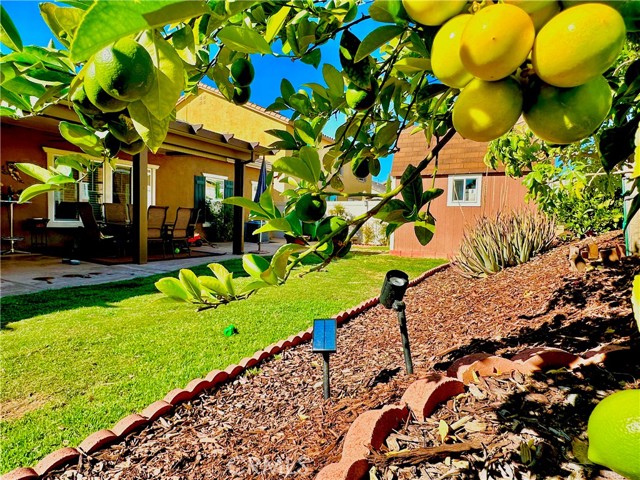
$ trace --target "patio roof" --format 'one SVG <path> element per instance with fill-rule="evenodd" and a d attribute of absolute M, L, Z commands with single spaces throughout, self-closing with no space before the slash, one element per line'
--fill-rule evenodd
<path fill-rule="evenodd" d="M 275 155 L 276 151 L 262 146 L 258 143 L 239 139 L 232 134 L 219 133 L 204 129 L 202 125 L 193 125 L 183 121 L 171 121 L 167 136 L 158 152 L 166 156 L 179 155 L 191 155 L 221 161 L 234 163 L 234 196 L 244 196 L 244 170 L 247 165 L 258 166 L 256 161 L 259 156 Z M 149 152 L 145 149 L 140 153 L 133 156 L 133 199 L 134 209 L 133 222 L 134 226 L 133 233 L 134 262 L 141 264 L 147 264 L 147 173 Z M 58 133 L 59 121 L 80 122 L 69 102 L 65 102 L 46 108 L 42 114 L 21 119 L 2 118 L 2 123 L 10 124 Z M 243 207 L 234 206 L 233 245 L 233 254 L 242 254 L 244 249 Z"/>

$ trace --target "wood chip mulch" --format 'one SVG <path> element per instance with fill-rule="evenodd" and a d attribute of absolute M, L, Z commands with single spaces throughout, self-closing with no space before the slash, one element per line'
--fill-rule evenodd
<path fill-rule="evenodd" d="M 640 271 L 640 258 L 625 258 L 613 265 L 586 273 L 569 272 L 568 245 L 563 245 L 521 266 L 511 268 L 486 279 L 464 279 L 453 268 L 440 272 L 408 291 L 405 299 L 415 374 L 406 376 L 395 313 L 379 305 L 354 318 L 338 330 L 338 352 L 331 357 L 332 399 L 322 400 L 322 361 L 307 344 L 288 350 L 235 380 L 201 396 L 117 444 L 80 459 L 79 463 L 51 474 L 47 478 L 74 479 L 253 479 L 312 478 L 323 466 L 339 460 L 345 434 L 356 417 L 362 412 L 398 401 L 411 382 L 435 370 L 444 370 L 452 361 L 470 353 L 485 352 L 508 356 L 532 346 L 554 346 L 576 353 L 612 342 L 637 348 L 640 343 L 629 300 L 632 277 Z M 447 453 L 439 466 L 430 461 L 421 466 L 378 463 L 374 479 L 419 478 L 420 468 L 433 469 L 426 478 L 439 478 L 453 468 L 465 473 L 468 464 L 490 476 L 450 476 L 454 478 L 504 478 L 492 476 L 500 468 L 511 469 L 515 479 L 523 467 L 514 467 L 523 447 L 524 466 L 528 466 L 526 444 L 531 457 L 541 465 L 567 463 L 552 456 L 563 452 L 563 444 L 579 437 L 589 410 L 581 408 L 576 421 L 564 414 L 572 389 L 594 382 L 593 392 L 576 400 L 578 406 L 589 404 L 609 389 L 634 382 L 639 373 L 637 364 L 599 375 L 597 366 L 577 373 L 550 373 L 525 379 L 508 377 L 488 379 L 453 407 L 450 403 L 439 409 L 450 430 L 444 444 L 483 441 L 494 450 L 471 448 L 467 452 Z M 430 420 L 423 425 L 410 425 L 386 447 L 425 447 L 443 445 L 436 425 Z M 602 248 L 621 241 L 620 232 L 599 237 L 597 241 Z M 545 466 L 541 474 L 564 476 Z M 542 396 L 527 399 L 534 391 Z M 543 450 L 548 461 L 539 460 Z M 551 418 L 544 426 L 541 418 Z"/>

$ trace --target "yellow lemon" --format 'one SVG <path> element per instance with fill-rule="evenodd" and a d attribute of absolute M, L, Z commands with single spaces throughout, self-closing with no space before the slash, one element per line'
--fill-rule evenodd
<path fill-rule="evenodd" d="M 402 0 L 403 5 L 408 15 L 415 21 L 423 25 L 432 26 L 436 26 L 441 25 L 449 19 L 460 13 L 466 5 L 467 0 Z"/>
<path fill-rule="evenodd" d="M 460 56 L 465 69 L 477 77 L 489 81 L 502 79 L 510 75 L 525 61 L 531 50 L 535 36 L 534 24 L 528 14 L 523 10 L 513 5 L 503 4 L 496 4 L 482 9 L 470 19 L 463 31 L 461 38 Z"/>
<path fill-rule="evenodd" d="M 561 3 L 555 0 L 505 0 L 505 3 L 511 4 L 521 8 L 528 13 L 534 24 L 535 31 L 538 31 L 552 18 L 561 11 Z"/>
<path fill-rule="evenodd" d="M 589 440 L 588 457 L 592 462 L 602 465 L 631 480 L 640 480 L 640 389 L 619 391 L 603 399 L 595 408 L 589 417 L 588 426 L 588 436 Z"/>
<path fill-rule="evenodd" d="M 536 38 L 532 54 L 533 67 L 540 78 L 547 83 L 559 87 L 572 87 L 580 85 L 603 73 L 614 63 L 622 48 L 626 38 L 626 32 L 623 17 L 614 9 L 602 3 L 589 3 L 572 7 L 556 15 L 541 29 Z"/>
<path fill-rule="evenodd" d="M 537 98 L 533 99 L 531 108 L 524 112 L 525 121 L 531 130 L 541 139 L 554 144 L 569 144 L 580 140 L 592 134 L 601 124 L 607 116 L 610 110 L 612 102 L 612 92 L 605 78 L 599 76 L 582 85 L 567 89 L 559 88 L 546 84 L 542 86 Z"/>
<path fill-rule="evenodd" d="M 499 81 L 490 82 L 475 78 L 461 92 L 453 107 L 453 124 L 458 133 L 465 138 L 481 142 L 487 142 L 497 138 L 508 132 L 516 122 L 521 114 L 523 103 L 523 96 L 519 84 L 510 77 Z"/>
<path fill-rule="evenodd" d="M 443 83 L 448 86 L 456 88 L 462 88 L 472 80 L 473 76 L 464 67 L 460 58 L 460 38 L 463 30 L 472 17 L 470 14 L 463 14 L 455 17 L 444 24 L 437 33 L 433 41 L 431 61 L 434 75 Z"/>

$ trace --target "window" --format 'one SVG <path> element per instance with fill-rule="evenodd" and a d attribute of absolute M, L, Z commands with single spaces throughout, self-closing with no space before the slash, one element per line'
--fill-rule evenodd
<path fill-rule="evenodd" d="M 65 184 L 61 190 L 48 193 L 48 216 L 51 220 L 48 225 L 52 227 L 77 227 L 82 225 L 77 213 L 75 205 L 76 202 L 88 202 L 92 204 L 96 219 L 102 219 L 102 203 L 131 203 L 133 187 L 132 178 L 132 163 L 124 160 L 117 160 L 114 168 L 109 164 L 94 160 L 93 167 L 79 183 Z M 155 204 L 156 182 L 157 165 L 149 165 L 147 172 L 148 178 L 148 193 L 147 200 L 149 205 Z M 47 163 L 49 167 L 54 167 L 56 157 L 76 152 L 47 148 L 43 148 L 47 154 Z M 72 173 L 75 179 L 79 179 L 78 172 L 67 167 L 57 167 L 62 172 L 66 174 Z M 91 158 L 83 154 L 84 157 Z"/>
<path fill-rule="evenodd" d="M 481 206 L 482 175 L 461 175 L 459 176 L 449 176 L 447 206 Z"/>
<path fill-rule="evenodd" d="M 207 227 L 212 221 L 211 215 L 221 207 L 217 202 L 221 202 L 225 197 L 225 182 L 228 177 L 204 173 L 205 181 L 205 204 L 206 206 L 204 214 L 204 223 Z"/>

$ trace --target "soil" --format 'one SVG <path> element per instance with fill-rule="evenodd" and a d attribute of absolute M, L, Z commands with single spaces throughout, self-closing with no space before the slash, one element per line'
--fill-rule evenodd
<path fill-rule="evenodd" d="M 288 350 L 231 382 L 206 393 L 142 430 L 93 455 L 81 457 L 79 463 L 46 477 L 70 479 L 106 478 L 129 479 L 258 479 L 311 478 L 324 466 L 340 459 L 344 436 L 354 419 L 365 411 L 398 401 L 410 383 L 435 371 L 445 370 L 454 360 L 468 354 L 482 352 L 508 356 L 531 346 L 554 346 L 578 354 L 603 344 L 616 343 L 638 351 L 640 336 L 631 311 L 630 292 L 633 276 L 640 271 L 640 259 L 629 257 L 586 273 L 570 272 L 567 245 L 562 245 L 518 267 L 511 268 L 485 279 L 465 279 L 453 267 L 438 273 L 408 291 L 405 299 L 415 374 L 406 376 L 395 312 L 378 305 L 353 319 L 338 329 L 338 352 L 331 356 L 331 399 L 322 400 L 322 361 L 307 344 Z M 390 479 L 419 478 L 520 478 L 595 478 L 605 471 L 584 462 L 586 420 L 596 400 L 619 388 L 637 388 L 640 369 L 637 358 L 621 356 L 613 365 L 585 367 L 573 372 L 558 370 L 526 377 L 515 375 L 483 379 L 458 400 L 441 406 L 425 423 L 410 422 L 388 440 L 381 452 L 373 452 L 371 478 Z M 419 449 L 408 455 L 413 463 L 386 454 L 390 451 L 443 445 L 442 430 L 445 444 L 484 445 L 462 452 L 420 457 Z M 604 248 L 623 241 L 618 231 L 595 239 Z"/>

